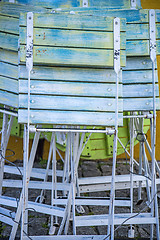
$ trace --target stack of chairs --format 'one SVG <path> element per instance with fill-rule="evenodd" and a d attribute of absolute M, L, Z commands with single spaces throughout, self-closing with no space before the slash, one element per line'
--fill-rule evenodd
<path fill-rule="evenodd" d="M 159 11 L 137 10 L 119 10 L 111 0 L 110 7 L 118 9 L 99 9 L 91 2 L 93 7 L 89 9 L 87 0 L 80 4 L 86 8 L 70 8 L 46 10 L 41 8 L 37 9 L 30 7 L 33 12 L 23 13 L 29 11 L 21 7 L 18 29 L 19 33 L 11 28 L 12 37 L 6 42 L 1 50 L 1 69 L 2 83 L 1 92 L 4 116 L 1 145 L 1 205 L 15 207 L 17 211 L 11 215 L 10 211 L 1 207 L 0 220 L 12 226 L 10 238 L 14 240 L 21 216 L 21 239 L 28 239 L 28 211 L 33 210 L 45 214 L 51 215 L 50 235 L 54 234 L 59 223 L 58 236 L 50 236 L 50 238 L 61 239 L 66 238 L 68 231 L 69 221 L 72 221 L 73 235 L 76 235 L 77 228 L 83 226 L 95 226 L 108 225 L 108 231 L 105 236 L 87 236 L 91 239 L 114 239 L 115 225 L 130 224 L 129 236 L 134 237 L 133 224 L 149 224 L 151 228 L 151 240 L 153 236 L 153 226 L 156 225 L 157 240 L 159 237 L 159 223 L 157 199 L 157 189 L 156 169 L 159 174 L 159 168 L 155 158 L 155 151 L 156 109 L 159 109 L 158 86 L 156 64 L 156 53 L 159 53 L 159 33 L 158 29 Z M 114 136 L 113 149 L 113 158 L 112 177 L 78 178 L 77 170 L 84 139 L 85 132 L 102 132 Z M 8 115 L 11 114 L 10 123 L 13 116 L 18 116 L 18 124 L 24 124 L 24 150 L 23 169 L 18 173 L 18 168 L 11 171 L 23 175 L 23 181 L 16 180 L 8 182 L 3 179 L 4 161 L 11 123 L 7 129 Z M 118 135 L 118 127 L 123 125 L 123 115 L 126 111 L 130 113 L 126 118 L 130 118 L 130 175 L 116 176 L 116 158 Z M 39 173 L 43 173 L 41 178 L 45 181 L 30 181 L 31 176 L 39 176 L 33 168 L 34 159 L 40 134 L 44 132 L 52 132 L 50 152 L 46 172 L 39 169 Z M 67 144 L 63 171 L 56 171 L 56 132 L 67 132 Z M 148 205 L 152 210 L 148 213 L 135 213 L 133 206 L 133 188 L 138 186 L 139 198 L 141 198 L 141 187 L 146 187 L 148 199 Z M 83 205 L 106 206 L 106 214 L 100 215 L 90 215 L 76 216 L 76 209 L 80 208 L 83 213 Z M 127 182 L 130 189 L 130 200 L 116 200 L 115 190 L 119 188 L 118 180 L 124 183 L 124 187 Z M 2 186 L 11 186 L 23 188 L 17 205 L 16 199 L 2 195 Z M 110 190 L 110 199 L 97 199 L 83 198 L 80 193 Z M 150 148 L 143 130 L 143 118 L 149 118 L 151 125 L 152 144 Z M 28 202 L 28 188 L 42 189 L 39 202 Z M 138 164 L 134 159 L 134 145 L 135 131 L 140 140 L 140 160 Z M 42 203 L 44 193 L 46 189 L 51 190 L 51 204 L 47 205 Z M 116 206 L 130 207 L 129 213 L 115 214 Z M 152 167 L 150 170 L 145 150 L 145 143 L 152 156 Z M 29 140 L 30 132 L 36 132 L 30 153 L 29 152 Z M 122 8 L 136 7 L 134 2 L 124 1 Z M 133 175 L 133 166 L 135 162 L 139 167 L 139 175 Z M 67 239 L 85 239 L 86 236 L 80 236 L 67 236 Z M 48 236 L 30 236 L 31 239 L 48 239 Z M 11 98 L 12 94 L 18 98 L 16 105 Z M 49 173 L 52 177 L 52 183 L 46 181 Z M 15 26 L 20 14 L 14 11 L 16 21 Z M 7 59 L 12 59 L 9 66 L 5 63 Z M 52 158 L 52 170 L 48 169 Z M 57 183 L 57 176 L 61 176 L 61 181 Z M 4 66 L 11 70 L 6 72 Z M 5 94 L 10 94 L 4 100 Z M 53 126 L 43 128 L 48 124 Z M 15 85 L 8 86 L 7 82 Z M 1 15 L 5 15 L 6 9 Z M 5 34 L 5 28 L 1 32 Z M 6 47 L 10 43 L 10 49 Z"/>

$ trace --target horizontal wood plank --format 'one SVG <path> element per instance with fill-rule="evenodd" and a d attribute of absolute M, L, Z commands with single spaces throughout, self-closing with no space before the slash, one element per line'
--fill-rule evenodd
<path fill-rule="evenodd" d="M 125 98 L 124 98 L 123 101 L 123 107 L 124 111 L 152 111 L 153 109 L 153 98 L 130 98 L 132 99 L 128 98 L 129 99 Z M 160 110 L 160 100 L 158 97 L 156 100 L 156 106 L 157 110 Z"/>
<path fill-rule="evenodd" d="M 6 105 L 11 107 L 18 108 L 18 95 L 4 91 L 1 91 L 0 89 L 0 104 Z"/>
<path fill-rule="evenodd" d="M 15 18 L 11 17 L 5 16 L 0 15 L 0 31 L 5 32 L 7 32 L 19 35 L 19 20 Z"/>
<path fill-rule="evenodd" d="M 36 110 L 30 110 L 30 123 L 33 124 L 39 123 L 44 124 L 42 123 L 49 124 L 61 124 L 78 125 L 99 126 L 114 126 L 115 124 L 115 113 L 96 112 L 92 112 L 66 111 L 60 111 Z M 19 109 L 18 114 L 18 122 L 21 123 L 27 123 L 28 117 L 28 112 L 27 110 Z M 123 114 L 119 112 L 118 124 L 122 126 L 123 124 Z"/>
<path fill-rule="evenodd" d="M 132 70 L 124 71 L 122 73 L 122 78 L 123 84 L 127 84 L 140 83 L 152 83 L 152 70 L 149 70 L 145 69 L 147 70 L 136 71 Z M 156 69 L 155 72 L 155 82 L 158 83 L 158 74 Z"/>
<path fill-rule="evenodd" d="M 57 95 L 81 96 L 108 97 L 115 97 L 116 93 L 116 88 L 115 84 L 95 83 L 72 82 L 48 81 L 41 81 L 31 80 L 31 84 L 30 93 L 33 94 Z M 19 83 L 19 92 L 22 93 L 27 93 L 28 91 L 28 81 L 26 80 L 20 80 Z M 119 84 L 119 96 L 122 96 L 122 84 Z"/>
<path fill-rule="evenodd" d="M 30 98 L 30 108 L 33 109 L 45 109 L 52 110 L 50 109 L 57 110 L 65 110 L 82 111 L 109 112 L 114 112 L 115 110 L 115 99 L 102 98 L 84 97 L 77 97 L 57 96 L 53 96 L 35 95 L 31 95 Z M 19 98 L 19 108 L 27 108 L 28 104 L 28 96 L 20 93 Z M 118 108 L 119 106 L 119 111 L 123 112 L 122 99 L 120 99 L 119 101 Z"/>
<path fill-rule="evenodd" d="M 1 48 L 9 50 L 18 51 L 18 36 L 16 35 L 11 34 L 7 33 L 0 32 L 0 36 Z"/>
<path fill-rule="evenodd" d="M 38 28 L 34 28 L 34 34 L 33 38 L 34 40 L 34 45 L 45 46 L 54 46 L 71 47 L 96 48 L 100 48 L 113 49 L 114 47 L 113 36 L 113 32 L 108 32 L 88 31 L 74 30 L 54 29 Z M 26 27 L 21 27 L 20 30 L 20 43 L 25 45 L 26 41 Z M 125 49 L 126 47 L 126 36 L 124 32 L 121 35 L 121 49 Z"/>
<path fill-rule="evenodd" d="M 18 66 L 18 52 L 14 51 L 12 51 L 5 49 L 0 49 L 0 61 L 10 63 L 10 64 L 14 64 Z"/>
<path fill-rule="evenodd" d="M 34 47 L 33 48 L 33 62 L 38 64 L 51 64 L 56 65 L 77 66 L 81 66 L 85 67 L 89 66 L 93 67 L 113 67 L 113 50 L 105 50 L 91 49 L 73 48 L 69 48 L 47 47 L 42 47 L 36 46 Z M 25 62 L 26 51 L 25 46 L 21 45 L 20 48 L 20 60 L 21 62 Z M 126 63 L 125 50 L 121 50 L 121 66 L 125 66 Z"/>
<path fill-rule="evenodd" d="M 89 30 L 100 31 L 113 31 L 113 20 L 115 16 L 113 17 L 108 17 L 88 16 L 81 16 L 73 14 L 41 14 L 35 13 L 33 19 L 33 23 L 34 27 L 52 28 L 69 29 Z M 21 14 L 20 17 L 20 26 L 26 26 L 26 14 Z M 121 19 L 121 31 L 126 31 L 126 24 L 125 19 Z"/>
<path fill-rule="evenodd" d="M 18 94 L 18 81 L 7 77 L 0 76 L 0 88 L 1 90 L 5 90 L 10 92 Z"/>
<path fill-rule="evenodd" d="M 124 67 L 123 68 L 124 71 L 131 70 L 152 70 L 152 63 L 150 57 L 141 56 L 139 57 L 127 57 L 126 60 L 126 66 Z"/>
<path fill-rule="evenodd" d="M 10 78 L 18 79 L 18 66 L 16 65 L 9 64 L 4 62 L 0 62 L 0 75 L 7 77 L 12 77 Z"/>
<path fill-rule="evenodd" d="M 80 82 L 78 81 L 87 82 L 104 82 L 115 83 L 116 81 L 116 74 L 114 70 L 112 69 L 99 69 L 93 68 L 95 69 L 87 68 L 80 68 L 60 67 L 56 67 L 34 66 L 32 71 L 31 72 L 31 79 L 48 80 L 48 81 L 53 80 L 71 81 L 75 81 Z M 20 65 L 20 70 L 19 75 L 21 79 L 27 79 L 28 77 L 27 71 L 25 65 Z M 120 80 L 121 82 L 121 77 Z"/>
<path fill-rule="evenodd" d="M 147 97 L 145 98 L 149 97 L 152 97 L 153 95 L 153 89 L 152 84 L 130 84 L 128 85 L 123 85 L 123 98 L 132 98 Z M 158 84 L 156 84 L 155 87 L 155 92 L 156 96 L 159 96 L 159 91 Z M 135 100 L 136 102 L 136 99 Z"/>

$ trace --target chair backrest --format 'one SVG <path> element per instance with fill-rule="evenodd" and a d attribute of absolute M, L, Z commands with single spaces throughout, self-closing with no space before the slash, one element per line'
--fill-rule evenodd
<path fill-rule="evenodd" d="M 33 35 L 33 70 L 31 71 L 30 102 L 30 123 L 43 123 L 81 125 L 115 126 L 115 119 L 116 75 L 114 71 L 114 18 L 83 16 L 76 15 L 34 14 Z M 27 26 L 26 19 L 26 14 L 22 14 L 20 20 L 20 67 L 19 90 L 19 104 L 18 119 L 20 123 L 27 123 L 28 83 L 25 67 L 26 55 L 26 30 Z M 120 25 L 121 47 L 120 45 L 121 66 L 125 66 L 125 20 L 121 19 Z M 119 99 L 119 104 L 118 108 L 119 116 L 119 125 L 123 125 L 122 118 L 122 99 Z M 118 96 L 122 98 L 122 85 L 120 82 Z"/>
<path fill-rule="evenodd" d="M 124 111 L 149 111 L 153 110 L 153 98 L 152 75 L 152 63 L 150 57 L 150 41 L 149 10 L 120 10 L 112 10 L 105 8 L 101 12 L 101 8 L 97 9 L 87 8 L 77 8 L 73 9 L 69 9 L 57 10 L 57 12 L 62 14 L 67 13 L 78 14 L 84 16 L 84 15 L 103 16 L 108 16 L 112 17 L 117 16 L 126 18 L 126 52 L 127 58 L 126 63 L 126 67 L 123 68 L 123 77 L 122 75 L 123 89 Z M 160 54 L 160 10 L 155 10 L 156 18 L 156 50 L 157 54 Z M 157 76 L 157 69 L 155 69 L 156 82 L 155 91 L 157 99 L 156 100 L 157 109 L 160 109 L 159 90 Z"/>
<path fill-rule="evenodd" d="M 24 12 L 32 10 L 33 11 L 43 12 L 47 10 L 42 9 L 44 8 L 30 6 L 19 4 L 4 3 L 0 3 L 0 41 L 1 45 L 0 54 L 0 104 L 6 105 L 11 107 L 18 108 L 18 50 L 19 28 L 19 20 L 20 12 Z"/>

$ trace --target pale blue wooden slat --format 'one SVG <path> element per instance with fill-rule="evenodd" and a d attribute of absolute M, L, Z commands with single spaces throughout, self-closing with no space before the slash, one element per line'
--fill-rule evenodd
<path fill-rule="evenodd" d="M 63 124 L 78 125 L 99 126 L 114 126 L 115 124 L 115 113 L 93 112 L 83 112 L 79 111 L 75 112 L 71 111 L 60 111 L 34 110 L 30 110 L 30 123 L 34 124 L 38 123 L 53 124 Z M 19 109 L 18 112 L 18 122 L 21 123 L 27 123 L 28 117 L 27 110 Z M 122 126 L 123 124 L 123 114 L 119 112 L 118 120 L 118 124 Z"/>
<path fill-rule="evenodd" d="M 123 85 L 123 99 L 126 98 L 132 98 L 147 97 L 145 98 L 149 97 L 152 97 L 153 95 L 152 84 L 130 84 L 128 85 Z M 159 96 L 159 92 L 158 85 L 157 83 L 155 86 L 155 92 L 156 96 Z M 136 102 L 136 99 L 135 100 Z"/>
<path fill-rule="evenodd" d="M 1 91 L 0 89 L 0 104 L 7 105 L 11 107 L 18 108 L 18 95 L 4 91 Z"/>
<path fill-rule="evenodd" d="M 76 96 L 74 95 L 83 96 L 111 97 L 115 97 L 116 93 L 116 88 L 115 84 L 93 83 L 72 82 L 48 81 L 39 81 L 31 80 L 31 88 L 30 90 L 31 94 L 36 94 L 57 95 L 61 95 Z M 28 91 L 28 81 L 26 80 L 19 80 L 19 92 L 22 93 L 27 93 Z M 122 84 L 120 84 L 119 87 L 119 96 L 122 96 Z"/>
<path fill-rule="evenodd" d="M 73 81 L 90 82 L 108 82 L 112 83 L 112 82 L 116 83 L 116 75 L 114 70 L 112 69 L 104 69 L 78 68 L 60 67 L 56 67 L 34 66 L 33 70 L 31 72 L 31 79 L 48 80 L 48 81 L 53 80 Z M 25 65 L 20 65 L 20 70 L 19 75 L 21 79 L 26 79 L 28 78 L 27 71 Z M 121 82 L 121 77 L 120 80 Z"/>
<path fill-rule="evenodd" d="M 0 61 L 5 62 L 12 64 L 18 65 L 18 52 L 16 51 L 12 51 L 5 49 L 0 49 Z"/>
<path fill-rule="evenodd" d="M 85 111 L 92 111 L 103 112 L 101 111 L 110 112 L 115 111 L 116 106 L 115 105 L 115 99 L 111 98 L 112 99 L 104 98 L 83 97 L 77 97 L 57 96 L 53 96 L 35 95 L 31 95 L 30 98 L 30 108 L 33 109 L 44 109 L 49 110 L 53 109 L 56 110 L 64 110 Z M 19 98 L 19 108 L 27 108 L 28 104 L 28 96 L 20 93 Z M 120 99 L 119 102 L 118 107 L 119 111 L 123 111 L 122 99 Z"/>
<path fill-rule="evenodd" d="M 152 83 L 152 70 L 148 70 L 134 71 L 135 70 L 131 71 L 132 70 L 128 71 L 130 70 L 127 71 L 123 71 L 122 74 L 123 84 L 127 84 L 140 83 Z M 156 69 L 155 72 L 155 82 L 158 83 L 158 74 Z"/>
<path fill-rule="evenodd" d="M 74 66 L 81 66 L 85 67 L 89 66 L 94 67 L 113 67 L 113 50 L 109 50 L 109 49 L 105 50 L 91 49 L 73 48 L 69 48 L 47 47 L 42 47 L 37 46 L 33 47 L 33 62 L 38 64 L 44 64 Z M 25 46 L 20 45 L 20 60 L 21 62 L 25 62 L 26 50 Z M 125 66 L 126 64 L 125 50 L 121 50 L 121 66 Z"/>
<path fill-rule="evenodd" d="M 34 41 L 34 45 L 49 46 L 56 46 L 71 47 L 75 47 L 96 48 L 104 48 L 113 49 L 113 43 L 114 45 L 113 36 L 113 32 L 103 32 L 95 31 L 73 30 L 55 29 L 41 28 L 34 28 L 34 35 L 33 37 Z M 25 44 L 26 42 L 26 27 L 21 27 L 20 30 L 20 40 L 21 44 Z M 125 49 L 126 47 L 126 36 L 125 32 L 121 32 L 121 49 Z"/>
<path fill-rule="evenodd" d="M 148 69 L 152 70 L 152 63 L 150 57 L 146 57 L 142 56 L 144 57 L 127 57 L 126 60 L 126 66 L 124 67 L 123 68 L 124 71 L 129 70 L 148 70 L 146 69 L 150 70 Z"/>
<path fill-rule="evenodd" d="M 126 55 L 129 56 L 149 56 L 149 40 L 137 40 L 135 41 L 127 41 L 126 44 Z"/>
<path fill-rule="evenodd" d="M 153 109 L 153 98 L 130 98 L 132 99 L 128 98 L 129 99 L 125 98 L 124 98 L 123 101 L 123 107 L 124 111 L 152 111 Z M 158 97 L 156 100 L 156 106 L 157 110 L 160 110 L 160 100 Z"/>
<path fill-rule="evenodd" d="M 1 90 L 5 90 L 10 92 L 18 94 L 18 81 L 7 77 L 0 76 L 0 88 Z"/>
<path fill-rule="evenodd" d="M 16 79 L 18 79 L 18 67 L 17 65 L 9 64 L 4 62 L 0 62 L 0 75 L 13 78 Z"/>
<path fill-rule="evenodd" d="M 0 32 L 0 36 L 1 48 L 3 48 L 9 50 L 18 51 L 18 36 L 11 34 Z"/>

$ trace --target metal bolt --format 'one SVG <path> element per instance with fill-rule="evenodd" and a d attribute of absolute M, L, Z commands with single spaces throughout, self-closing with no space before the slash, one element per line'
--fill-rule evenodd
<path fill-rule="evenodd" d="M 29 102 L 33 103 L 36 101 L 32 100 Z"/>
<path fill-rule="evenodd" d="M 146 105 L 149 105 L 148 101 L 147 103 L 146 101 Z"/>
<path fill-rule="evenodd" d="M 143 78 L 147 78 L 146 74 L 145 76 L 144 74 Z"/>
<path fill-rule="evenodd" d="M 118 25 L 118 22 L 116 20 L 115 24 Z"/>
<path fill-rule="evenodd" d="M 141 63 L 144 65 L 147 63 L 145 61 Z"/>
<path fill-rule="evenodd" d="M 30 15 L 29 18 L 30 21 L 32 19 Z"/>
<path fill-rule="evenodd" d="M 34 118 L 34 115 L 31 115 L 31 118 Z"/>
<path fill-rule="evenodd" d="M 112 89 L 110 88 L 109 88 L 107 89 L 109 93 Z"/>
<path fill-rule="evenodd" d="M 118 42 L 118 39 L 115 41 Z"/>
<path fill-rule="evenodd" d="M 108 106 L 112 106 L 112 104 L 110 103 L 108 103 Z"/>
<path fill-rule="evenodd" d="M 34 88 L 36 87 L 33 85 L 31 85 L 32 90 Z"/>

